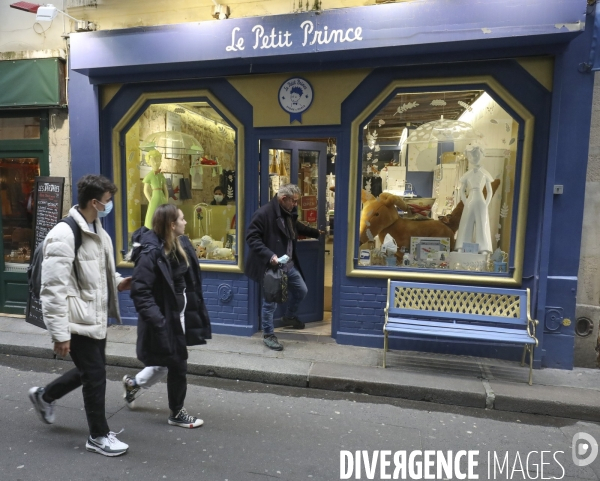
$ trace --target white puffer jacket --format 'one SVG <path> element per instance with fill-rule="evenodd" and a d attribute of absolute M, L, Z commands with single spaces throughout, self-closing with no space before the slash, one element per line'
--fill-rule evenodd
<path fill-rule="evenodd" d="M 74 253 L 74 235 L 70 226 L 63 222 L 58 223 L 48 234 L 45 241 L 41 280 L 41 299 L 44 321 L 54 342 L 63 342 L 71 339 L 71 333 L 85 336 L 95 339 L 104 339 L 106 335 L 108 317 L 116 318 L 120 324 L 117 287 L 123 279 L 116 271 L 114 262 L 112 240 L 102 227 L 99 219 L 95 220 L 96 233 L 90 231 L 86 220 L 74 205 L 68 214 L 76 220 L 82 231 L 82 243 L 75 261 L 79 280 L 79 286 L 73 269 Z"/>

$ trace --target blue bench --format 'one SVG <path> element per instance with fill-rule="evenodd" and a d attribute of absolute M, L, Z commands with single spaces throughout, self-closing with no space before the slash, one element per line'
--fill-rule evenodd
<path fill-rule="evenodd" d="M 465 339 L 474 341 L 491 342 L 524 345 L 521 366 L 525 365 L 525 353 L 529 352 L 529 384 L 532 385 L 533 352 L 538 343 L 534 332 L 539 321 L 530 318 L 530 290 L 491 288 L 438 284 L 428 284 L 393 281 L 389 279 L 388 284 L 387 304 L 385 310 L 383 367 L 386 368 L 386 354 L 388 350 L 388 333 L 397 333 L 436 337 L 439 341 L 444 338 Z"/>

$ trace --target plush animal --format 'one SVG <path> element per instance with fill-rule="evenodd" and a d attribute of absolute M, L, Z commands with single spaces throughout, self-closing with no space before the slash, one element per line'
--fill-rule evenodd
<path fill-rule="evenodd" d="M 386 193 L 382 193 L 378 198 L 366 201 L 363 206 L 360 222 L 360 244 L 366 243 L 378 236 L 382 244 L 387 234 L 391 234 L 398 246 L 396 257 L 401 261 L 403 255 L 402 246 L 407 253 L 410 249 L 410 237 L 450 237 L 451 249 L 454 249 L 454 231 L 445 224 L 437 220 L 427 219 L 420 220 L 404 219 L 398 215 L 397 208 L 407 211 L 411 211 L 401 197 Z"/>
<path fill-rule="evenodd" d="M 224 248 L 220 247 L 215 249 L 211 251 L 209 258 L 221 260 L 227 260 L 234 259 L 231 248 Z"/>

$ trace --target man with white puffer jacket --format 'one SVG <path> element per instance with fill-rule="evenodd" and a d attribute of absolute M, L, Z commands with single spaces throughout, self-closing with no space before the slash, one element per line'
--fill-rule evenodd
<path fill-rule="evenodd" d="M 69 224 L 60 221 L 47 235 L 44 244 L 41 280 L 41 298 L 43 317 L 53 342 L 56 355 L 64 358 L 69 352 L 76 367 L 53 381 L 44 388 L 34 387 L 29 390 L 29 397 L 42 420 L 51 425 L 55 420 L 54 409 L 55 401 L 82 385 L 85 410 L 90 433 L 86 446 L 87 450 L 109 456 L 117 456 L 127 452 L 128 445 L 118 440 L 115 433 L 109 429 L 105 413 L 106 372 L 105 367 L 105 352 L 108 318 L 112 317 L 121 322 L 118 303 L 118 292 L 131 288 L 131 278 L 123 278 L 115 269 L 112 240 L 103 228 L 99 219 L 112 211 L 112 197 L 118 189 L 107 177 L 99 175 L 86 175 L 78 181 L 78 204 L 70 209 L 69 214 L 76 222 L 81 234 L 81 244 L 75 257 L 75 233 Z"/>

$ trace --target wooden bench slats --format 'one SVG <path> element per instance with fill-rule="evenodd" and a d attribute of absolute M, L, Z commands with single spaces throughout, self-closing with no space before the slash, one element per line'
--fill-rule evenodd
<path fill-rule="evenodd" d="M 484 322 L 489 321 L 491 316 L 485 315 L 466 314 L 455 312 L 449 312 L 434 310 L 419 309 L 419 314 L 425 316 L 442 319 L 454 320 L 458 318 L 469 321 L 480 321 Z M 527 324 L 527 319 L 522 317 L 502 317 L 496 316 L 494 318 L 494 322 L 503 324 L 523 326 Z M 394 307 L 390 307 L 389 312 L 390 315 L 398 315 L 403 316 L 410 315 L 415 313 L 415 309 L 406 309 Z"/>
<path fill-rule="evenodd" d="M 485 332 L 488 336 L 494 334 L 501 335 L 505 335 L 509 337 L 513 336 L 526 340 L 522 343 L 535 344 L 535 341 L 527 333 L 522 330 L 507 328 L 496 326 L 485 326 L 470 324 L 459 323 L 439 322 L 421 319 L 413 319 L 389 318 L 386 327 L 387 331 L 400 331 L 411 326 L 418 328 L 422 326 L 425 327 L 429 326 L 433 329 L 438 329 L 438 331 L 453 330 L 461 332 Z"/>
<path fill-rule="evenodd" d="M 495 332 L 493 338 L 489 334 L 489 332 L 483 332 L 474 330 L 460 329 L 445 329 L 441 330 L 434 327 L 430 327 L 411 325 L 388 325 L 386 329 L 390 332 L 399 332 L 440 337 L 459 338 L 467 339 L 506 342 L 512 342 L 520 344 L 535 344 L 535 341 L 529 337 L 526 333 L 518 332 Z"/>

